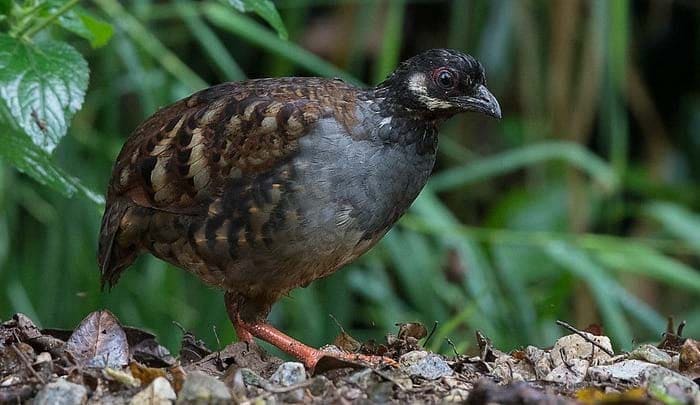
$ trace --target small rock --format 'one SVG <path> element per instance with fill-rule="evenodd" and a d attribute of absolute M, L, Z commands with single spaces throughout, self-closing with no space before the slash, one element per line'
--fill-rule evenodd
<path fill-rule="evenodd" d="M 673 359 L 668 353 L 650 344 L 645 344 L 638 347 L 628 354 L 628 358 L 631 359 L 641 360 L 669 368 L 671 368 L 673 364 Z"/>
<path fill-rule="evenodd" d="M 232 402 L 232 396 L 224 383 L 213 377 L 203 373 L 194 371 L 188 374 L 177 399 L 177 404 L 225 404 Z"/>
<path fill-rule="evenodd" d="M 163 377 L 157 377 L 144 389 L 134 396 L 129 403 L 131 405 L 169 405 L 176 399 L 176 395 L 169 382 Z"/>
<path fill-rule="evenodd" d="M 580 383 L 585 379 L 589 365 L 589 361 L 575 358 L 568 361 L 567 364 L 561 364 L 553 369 L 550 373 L 545 376 L 543 380 L 547 381 L 570 385 Z"/>
<path fill-rule="evenodd" d="M 416 376 L 431 380 L 435 380 L 443 377 L 452 375 L 453 371 L 445 361 L 439 356 L 435 354 L 422 351 L 412 351 L 401 356 L 400 363 L 405 372 L 412 376 Z"/>
<path fill-rule="evenodd" d="M 588 368 L 588 378 L 596 382 L 625 382 L 642 387 L 647 388 L 651 391 L 661 393 L 672 397 L 684 403 L 700 403 L 700 390 L 694 381 L 680 374 L 661 366 L 637 360 L 627 360 L 612 364 Z"/>
<path fill-rule="evenodd" d="M 80 385 L 69 382 L 63 379 L 59 379 L 44 386 L 35 397 L 33 404 L 36 405 L 74 405 L 86 403 L 87 398 L 87 392 L 86 388 Z"/>
<path fill-rule="evenodd" d="M 300 362 L 285 362 L 279 366 L 277 370 L 273 374 L 270 379 L 271 384 L 287 387 L 304 382 L 307 379 L 305 367 Z M 283 401 L 288 402 L 301 402 L 304 398 L 304 390 L 300 388 L 283 395 Z"/>
<path fill-rule="evenodd" d="M 270 382 L 274 384 L 286 387 L 301 383 L 307 379 L 306 372 L 303 364 L 298 362 L 286 362 L 281 364 L 271 377 Z"/>
<path fill-rule="evenodd" d="M 355 386 L 363 390 L 365 390 L 379 379 L 370 368 L 366 368 L 358 371 L 350 375 L 347 380 Z"/>
<path fill-rule="evenodd" d="M 604 363 L 610 359 L 610 356 L 598 347 L 594 345 L 579 335 L 573 334 L 559 338 L 550 352 L 550 355 L 554 368 L 564 363 L 562 356 L 563 354 L 567 361 L 575 359 L 583 359 L 589 361 L 590 365 L 596 365 Z M 610 340 L 607 336 L 596 336 L 586 332 L 586 336 L 591 340 L 594 341 L 612 352 L 612 348 Z"/>
<path fill-rule="evenodd" d="M 244 387 L 250 385 L 257 387 L 265 387 L 269 385 L 269 382 L 263 377 L 248 368 L 242 368 L 236 371 L 236 375 L 234 376 L 234 380 L 243 382 Z"/>
<path fill-rule="evenodd" d="M 389 403 L 393 395 L 394 387 L 394 383 L 387 381 L 381 382 L 370 387 L 367 393 L 370 403 L 379 404 Z"/>
<path fill-rule="evenodd" d="M 504 382 L 521 381 L 527 381 L 536 379 L 536 372 L 531 363 L 524 360 L 519 360 L 510 355 L 505 354 L 498 356 L 494 362 L 493 374 L 504 380 Z"/>
<path fill-rule="evenodd" d="M 550 373 L 552 369 L 552 365 L 551 358 L 549 353 L 543 350 L 533 346 L 527 346 L 525 350 L 526 356 L 533 366 L 534 367 L 535 375 L 537 379 L 543 379 Z"/>
<path fill-rule="evenodd" d="M 37 355 L 37 356 L 34 364 L 38 364 L 46 362 L 50 362 L 53 360 L 52 359 L 51 355 L 47 352 L 42 352 Z"/>
<path fill-rule="evenodd" d="M 312 396 L 320 397 L 324 395 L 328 389 L 332 386 L 332 382 L 327 378 L 321 375 L 314 377 L 312 384 L 308 388 L 308 389 Z"/>

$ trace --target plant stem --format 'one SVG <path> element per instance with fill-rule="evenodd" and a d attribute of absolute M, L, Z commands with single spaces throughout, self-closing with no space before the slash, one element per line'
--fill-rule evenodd
<path fill-rule="evenodd" d="M 54 14 L 35 25 L 24 32 L 19 32 L 18 35 L 24 37 L 28 39 L 32 38 L 35 34 L 39 32 L 51 24 L 60 17 L 76 5 L 81 0 L 69 0 L 60 7 Z"/>

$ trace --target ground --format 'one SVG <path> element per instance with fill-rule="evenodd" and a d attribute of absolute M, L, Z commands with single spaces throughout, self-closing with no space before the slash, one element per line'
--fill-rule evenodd
<path fill-rule="evenodd" d="M 570 404 L 700 403 L 700 341 L 681 336 L 682 326 L 675 330 L 671 324 L 660 345 L 643 345 L 628 353 L 613 353 L 609 339 L 593 330 L 581 331 L 561 322 L 571 333 L 559 339 L 552 348 L 543 349 L 532 346 L 504 354 L 492 346 L 487 337 L 477 332 L 478 356 L 455 355 L 446 357 L 427 352 L 422 348 L 428 331 L 420 324 L 403 324 L 382 344 L 362 345 L 343 332 L 329 350 L 348 350 L 385 356 L 395 360 L 397 364 L 369 367 L 360 364 L 310 374 L 300 363 L 284 362 L 247 343 L 235 343 L 218 352 L 212 352 L 191 333 L 184 331 L 180 354 L 175 358 L 148 332 L 123 326 L 108 310 L 90 313 L 74 331 L 38 329 L 29 318 L 19 313 L 0 325 L 0 403 L 19 403 L 33 399 L 34 404 L 74 403 L 143 404 L 194 403 L 435 403 Z"/>

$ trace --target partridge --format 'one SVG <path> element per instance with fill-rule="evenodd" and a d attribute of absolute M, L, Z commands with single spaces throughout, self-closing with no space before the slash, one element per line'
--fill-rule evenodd
<path fill-rule="evenodd" d="M 220 84 L 200 91 L 157 111 L 131 134 L 117 158 L 108 187 L 106 205 L 100 233 L 98 257 L 102 284 L 112 286 L 139 254 L 148 253 L 196 275 L 206 284 L 225 290 L 225 306 L 240 340 L 250 342 L 257 337 L 300 359 L 312 371 L 323 360 L 379 362 L 384 359 L 348 353 L 329 353 L 301 344 L 264 321 L 272 306 L 285 292 L 331 274 L 357 258 L 378 242 L 413 202 L 427 181 L 436 160 L 439 125 L 457 113 L 471 111 L 501 118 L 499 103 L 486 87 L 484 67 L 472 56 L 448 49 L 433 49 L 403 61 L 386 80 L 373 88 L 361 89 L 337 79 L 302 77 L 260 79 Z"/>

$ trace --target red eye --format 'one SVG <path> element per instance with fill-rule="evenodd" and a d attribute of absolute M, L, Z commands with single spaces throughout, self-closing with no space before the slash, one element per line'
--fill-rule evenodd
<path fill-rule="evenodd" d="M 455 85 L 456 82 L 454 74 L 452 71 L 446 68 L 439 68 L 434 71 L 433 76 L 435 82 L 441 87 L 445 89 L 452 89 Z"/>

